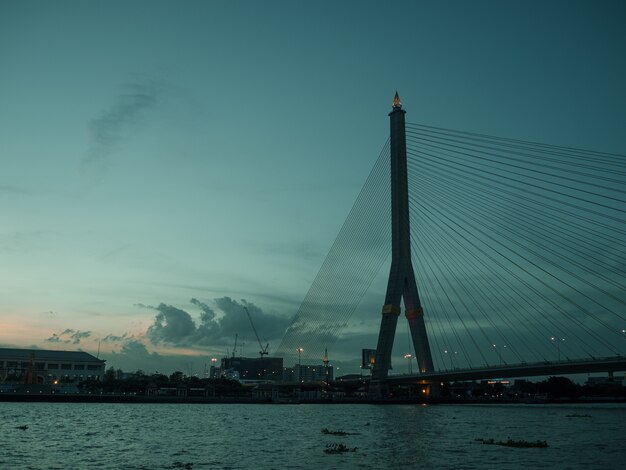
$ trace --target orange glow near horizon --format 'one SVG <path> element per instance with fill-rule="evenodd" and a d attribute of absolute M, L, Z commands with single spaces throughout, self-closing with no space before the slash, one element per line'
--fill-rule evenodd
<path fill-rule="evenodd" d="M 55 342 L 46 340 L 55 334 L 59 334 L 64 328 L 51 326 L 47 324 L 38 324 L 24 320 L 25 316 L 12 315 L 4 315 L 0 320 L 0 343 L 2 347 L 23 349 L 66 350 L 72 351 L 81 350 L 94 355 L 99 354 L 121 354 L 125 339 L 119 342 L 100 342 L 107 335 L 93 330 L 90 336 L 81 338 L 79 343 L 61 341 Z M 137 341 L 144 344 L 150 353 L 155 353 L 165 356 L 187 356 L 191 358 L 206 357 L 220 357 L 224 355 L 217 351 L 200 350 L 189 347 L 180 348 L 168 346 L 154 345 L 150 343 L 142 332 L 139 330 L 128 335 L 126 340 Z"/>
<path fill-rule="evenodd" d="M 0 321 L 0 343 L 7 345 L 12 345 L 16 347 L 36 345 L 40 346 L 45 343 L 45 338 L 50 337 L 50 329 L 45 326 L 40 326 L 26 323 L 23 318 L 5 318 Z"/>

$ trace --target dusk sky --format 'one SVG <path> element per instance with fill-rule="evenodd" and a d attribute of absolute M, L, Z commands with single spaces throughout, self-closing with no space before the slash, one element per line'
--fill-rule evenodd
<path fill-rule="evenodd" d="M 238 333 L 247 354 L 254 357 L 259 349 L 241 305 L 247 304 L 272 352 L 311 284 L 387 138 L 389 113 L 394 93 L 398 89 L 409 122 L 622 154 L 626 153 L 626 5 L 621 1 L 314 1 L 0 1 L 0 346 L 98 351 L 110 366 L 132 369 L 197 372 L 209 358 L 224 355 Z M 361 347 L 374 347 L 385 283 L 375 282 L 361 310 L 374 319 L 371 343 L 349 345 L 357 368 Z"/>

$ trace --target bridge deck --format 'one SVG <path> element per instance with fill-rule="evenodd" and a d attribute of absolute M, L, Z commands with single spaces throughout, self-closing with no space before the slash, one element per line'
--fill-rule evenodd
<path fill-rule="evenodd" d="M 539 376 L 558 375 L 581 373 L 626 371 L 626 357 L 619 356 L 607 358 L 586 359 L 535 363 L 527 363 L 480 368 L 448 370 L 414 375 L 390 375 L 388 379 L 392 383 L 413 382 L 423 380 L 435 382 L 446 382 L 476 380 L 498 378 L 505 378 Z"/>

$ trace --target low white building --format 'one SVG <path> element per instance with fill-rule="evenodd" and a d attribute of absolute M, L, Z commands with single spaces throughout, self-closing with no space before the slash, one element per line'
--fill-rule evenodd
<path fill-rule="evenodd" d="M 0 348 L 0 380 L 25 381 L 30 371 L 32 371 L 32 383 L 52 384 L 56 381 L 73 381 L 78 382 L 83 380 L 92 379 L 103 380 L 105 371 L 105 360 L 99 359 L 88 353 L 81 351 L 63 351 L 31 349 Z"/>

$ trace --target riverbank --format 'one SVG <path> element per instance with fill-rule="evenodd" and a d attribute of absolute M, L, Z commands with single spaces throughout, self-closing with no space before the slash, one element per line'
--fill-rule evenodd
<path fill-rule="evenodd" d="M 626 404 L 626 397 L 592 397 L 545 399 L 531 399 L 473 398 L 454 399 L 445 397 L 424 399 L 412 398 L 401 398 L 371 399 L 363 397 L 347 397 L 328 399 L 293 399 L 288 401 L 274 400 L 264 397 L 209 397 L 171 396 L 151 396 L 131 394 L 84 394 L 26 393 L 0 393 L 0 402 L 102 403 L 123 403 L 174 404 L 324 404 L 328 405 L 349 404 L 375 404 L 382 405 L 405 404 L 425 404 L 429 405 L 442 404 L 456 405 L 471 404 L 578 404 L 607 403 Z"/>

